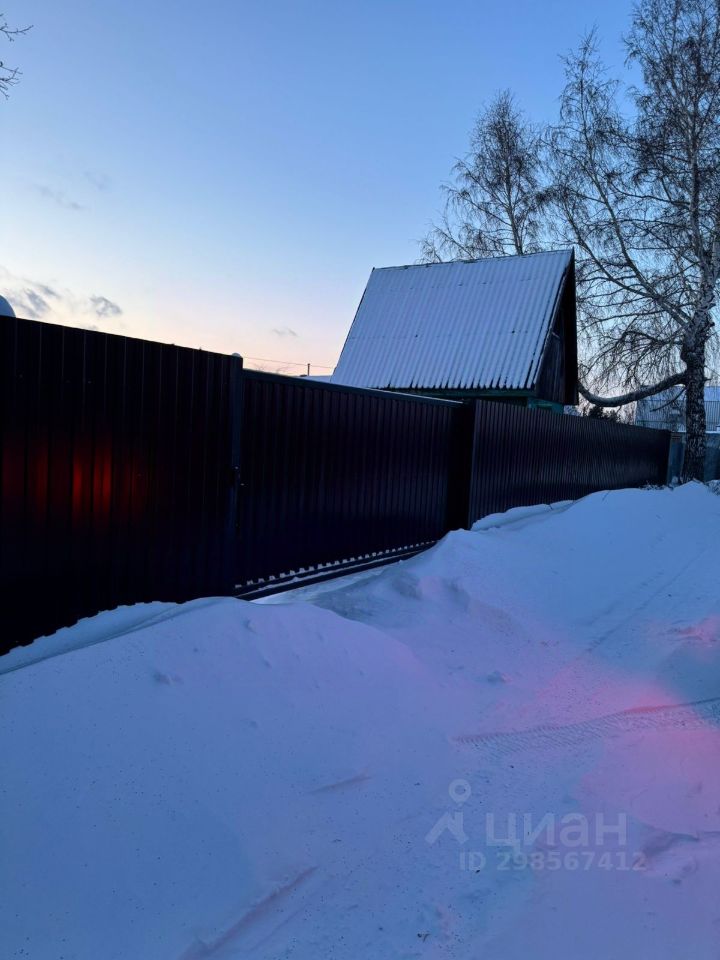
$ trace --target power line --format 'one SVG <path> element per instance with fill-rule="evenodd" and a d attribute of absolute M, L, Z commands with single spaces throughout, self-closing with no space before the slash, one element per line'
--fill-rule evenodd
<path fill-rule="evenodd" d="M 334 367 L 330 365 L 325 365 L 313 362 L 286 361 L 284 360 L 269 358 L 261 358 L 242 355 L 244 360 L 251 360 L 261 362 L 265 362 L 286 365 L 295 365 L 305 367 L 309 365 L 313 367 L 319 367 L 325 369 L 334 369 Z"/>

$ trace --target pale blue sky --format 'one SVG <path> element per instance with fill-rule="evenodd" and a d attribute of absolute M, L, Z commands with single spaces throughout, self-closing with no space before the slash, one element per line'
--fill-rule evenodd
<path fill-rule="evenodd" d="M 22 82 L 0 106 L 2 209 L 0 237 L 0 290 L 43 318 L 254 357 L 334 365 L 371 267 L 415 261 L 418 242 L 440 205 L 439 184 L 447 177 L 454 157 L 463 153 L 477 109 L 499 88 L 510 86 L 529 113 L 540 120 L 554 117 L 563 71 L 557 55 L 575 45 L 581 33 L 595 22 L 606 39 L 606 54 L 617 61 L 630 4 L 613 0 L 595 9 L 572 2 L 427 2 L 423 0 L 260 3 L 253 0 L 125 0 L 0 0 L 0 7 L 13 24 L 33 23 L 33 31 L 0 54 L 23 70 Z"/>

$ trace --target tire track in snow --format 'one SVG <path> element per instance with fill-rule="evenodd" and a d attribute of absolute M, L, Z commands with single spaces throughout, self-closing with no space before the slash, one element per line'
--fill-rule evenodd
<path fill-rule="evenodd" d="M 622 600 L 629 600 L 640 592 L 641 598 L 638 603 L 634 604 L 619 617 L 613 619 L 606 629 L 594 636 L 586 649 L 577 659 L 581 659 L 603 644 L 611 637 L 636 619 L 639 615 L 644 614 L 657 598 L 666 593 L 671 586 L 677 589 L 680 578 L 686 574 L 689 569 L 701 562 L 703 556 L 709 551 L 710 547 L 706 546 L 694 554 L 686 561 L 675 567 L 669 576 L 664 576 L 661 581 L 657 576 L 650 577 L 638 585 L 634 585 Z M 619 607 L 624 609 L 625 603 L 615 598 L 609 606 L 609 611 Z M 647 593 L 645 589 L 653 585 L 654 589 Z M 664 537 L 660 537 L 659 544 L 663 541 Z"/>
<path fill-rule="evenodd" d="M 293 896 L 315 872 L 317 868 L 313 866 L 306 869 L 285 884 L 277 888 L 241 916 L 237 921 L 211 941 L 196 940 L 190 947 L 181 954 L 179 960 L 204 960 L 225 952 L 226 948 L 235 948 L 239 940 L 252 928 L 264 920 L 275 921 L 277 913 L 281 914 L 287 903 Z"/>
<path fill-rule="evenodd" d="M 346 779 L 321 786 L 311 791 L 312 794 L 317 794 L 339 792 L 351 787 L 361 785 L 371 779 L 370 775 L 363 771 L 362 773 Z"/>
<path fill-rule="evenodd" d="M 513 752 L 540 747 L 572 746 L 589 739 L 602 739 L 630 732 L 670 728 L 691 730 L 703 728 L 712 723 L 720 723 L 720 697 L 669 706 L 635 708 L 565 725 L 542 725 L 522 730 L 500 731 L 456 736 L 453 740 L 461 745 L 479 748 L 486 747 L 494 753 Z"/>

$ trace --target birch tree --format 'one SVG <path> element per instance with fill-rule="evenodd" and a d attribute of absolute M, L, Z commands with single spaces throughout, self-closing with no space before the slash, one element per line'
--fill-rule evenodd
<path fill-rule="evenodd" d="M 472 259 L 496 255 L 529 253 L 538 250 L 544 194 L 540 191 L 540 132 L 524 117 L 508 90 L 498 94 L 477 118 L 470 138 L 470 148 L 466 156 L 454 164 L 451 181 L 443 187 L 445 202 L 442 217 L 421 243 L 421 259 L 429 262 L 458 259 Z"/>
<path fill-rule="evenodd" d="M 702 478 L 705 449 L 704 389 L 707 357 L 714 329 L 713 314 L 720 271 L 720 0 L 641 0 L 633 13 L 631 30 L 625 40 L 629 64 L 638 74 L 637 86 L 625 86 L 605 72 L 592 34 L 566 62 L 566 85 L 561 101 L 560 123 L 549 134 L 552 192 L 558 230 L 575 245 L 578 256 L 578 290 L 584 349 L 594 383 L 624 391 L 616 396 L 597 396 L 582 385 L 581 394 L 592 403 L 613 408 L 681 384 L 685 391 L 687 441 L 684 478 Z"/>

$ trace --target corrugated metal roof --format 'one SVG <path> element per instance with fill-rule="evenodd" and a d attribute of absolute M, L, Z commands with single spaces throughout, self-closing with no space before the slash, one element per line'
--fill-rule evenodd
<path fill-rule="evenodd" d="M 678 387 L 644 399 L 637 402 L 635 414 L 636 425 L 679 432 L 685 432 L 685 403 L 684 388 Z M 720 386 L 707 385 L 704 393 L 707 432 L 720 432 Z"/>
<path fill-rule="evenodd" d="M 543 350 L 565 275 L 572 258 L 571 249 L 530 255 L 373 269 L 333 376 L 333 382 L 356 386 L 399 389 L 530 389 L 535 385 Z"/>

